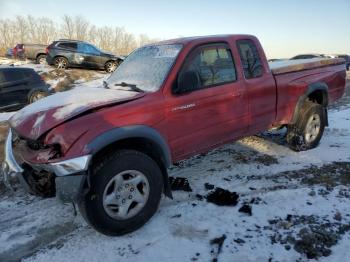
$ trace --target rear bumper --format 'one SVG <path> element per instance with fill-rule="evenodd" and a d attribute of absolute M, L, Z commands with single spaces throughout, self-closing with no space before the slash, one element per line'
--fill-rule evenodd
<path fill-rule="evenodd" d="M 56 196 L 63 202 L 75 202 L 79 201 L 82 190 L 87 177 L 87 172 L 91 157 L 91 154 L 59 162 L 42 165 L 29 165 L 35 170 L 45 170 L 43 171 L 54 173 L 55 177 Z M 10 128 L 5 145 L 5 158 L 0 170 L 3 176 L 4 183 L 10 190 L 14 191 L 14 188 L 11 182 L 11 177 L 17 177 L 22 187 L 29 193 L 33 193 L 33 191 L 25 176 L 25 165 L 20 166 L 17 162 L 14 156 L 12 146 L 12 140 L 13 138 L 12 131 Z"/>

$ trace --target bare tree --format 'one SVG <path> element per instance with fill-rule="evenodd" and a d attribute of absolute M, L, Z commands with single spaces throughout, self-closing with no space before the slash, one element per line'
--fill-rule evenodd
<path fill-rule="evenodd" d="M 18 37 L 19 42 L 23 43 L 27 40 L 28 32 L 28 25 L 25 18 L 22 16 L 16 16 L 15 23 L 16 29 L 16 33 L 18 34 L 17 38 Z"/>
<path fill-rule="evenodd" d="M 74 22 L 72 18 L 70 16 L 66 15 L 64 15 L 62 19 L 63 20 L 63 24 L 61 26 L 61 33 L 65 38 L 72 39 L 74 35 L 74 30 L 75 30 L 74 26 Z"/>
<path fill-rule="evenodd" d="M 149 38 L 146 34 L 141 34 L 136 37 L 132 34 L 128 32 L 122 27 L 111 27 L 107 26 L 99 27 L 90 23 L 87 19 L 82 16 L 75 16 L 63 15 L 61 23 L 57 24 L 52 19 L 43 17 L 37 18 L 29 15 L 27 16 L 16 16 L 15 19 L 0 19 L 0 51 L 3 51 L 7 48 L 12 47 L 17 43 L 26 43 L 24 42 L 47 44 L 60 38 L 77 39 L 91 42 L 100 48 L 109 51 L 122 55 L 127 55 L 136 47 L 151 43 L 156 41 L 156 39 Z"/>
<path fill-rule="evenodd" d="M 80 16 L 76 16 L 74 20 L 75 36 L 76 39 L 79 40 L 86 40 L 89 26 L 89 23 L 84 17 Z"/>

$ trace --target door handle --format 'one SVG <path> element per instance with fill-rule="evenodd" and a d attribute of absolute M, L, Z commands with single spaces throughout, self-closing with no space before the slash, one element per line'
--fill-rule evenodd
<path fill-rule="evenodd" d="M 188 104 L 179 106 L 172 108 L 171 112 L 172 111 L 184 110 L 195 107 L 197 105 L 194 103 L 190 103 L 192 104 Z"/>
<path fill-rule="evenodd" d="M 242 94 L 240 93 L 234 93 L 230 96 L 234 97 L 238 97 L 237 98 L 242 96 Z"/>

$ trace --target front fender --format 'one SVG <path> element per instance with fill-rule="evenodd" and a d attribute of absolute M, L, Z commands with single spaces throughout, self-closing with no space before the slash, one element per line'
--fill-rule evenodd
<path fill-rule="evenodd" d="M 171 157 L 171 152 L 165 140 L 161 134 L 156 130 L 148 126 L 142 125 L 133 125 L 129 126 L 114 128 L 105 132 L 94 139 L 87 145 L 85 151 L 89 152 L 94 156 L 103 149 L 112 144 L 125 139 L 136 138 L 142 138 L 146 139 L 150 141 L 157 146 L 157 151 L 160 152 L 162 161 L 164 165 L 160 167 L 162 171 L 164 180 L 164 191 L 166 196 L 172 199 L 172 195 L 168 177 L 167 168 L 172 164 Z"/>
<path fill-rule="evenodd" d="M 158 146 L 161 150 L 163 159 L 164 159 L 164 163 L 168 168 L 171 164 L 171 152 L 165 140 L 159 132 L 153 128 L 143 125 L 131 125 L 133 126 L 117 127 L 105 132 L 94 139 L 85 147 L 93 155 L 100 151 L 102 149 L 111 144 L 119 141 L 124 139 L 135 138 L 145 138 L 150 140 Z"/>

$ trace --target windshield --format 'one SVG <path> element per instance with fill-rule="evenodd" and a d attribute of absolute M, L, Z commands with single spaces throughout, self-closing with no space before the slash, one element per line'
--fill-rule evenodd
<path fill-rule="evenodd" d="M 110 77 L 106 81 L 109 88 L 113 89 L 117 89 L 121 86 L 128 86 L 132 85 L 145 92 L 153 92 L 159 90 L 178 54 L 182 47 L 182 44 L 173 44 L 169 45 L 154 45 L 142 47 L 136 50 L 127 57 Z"/>

